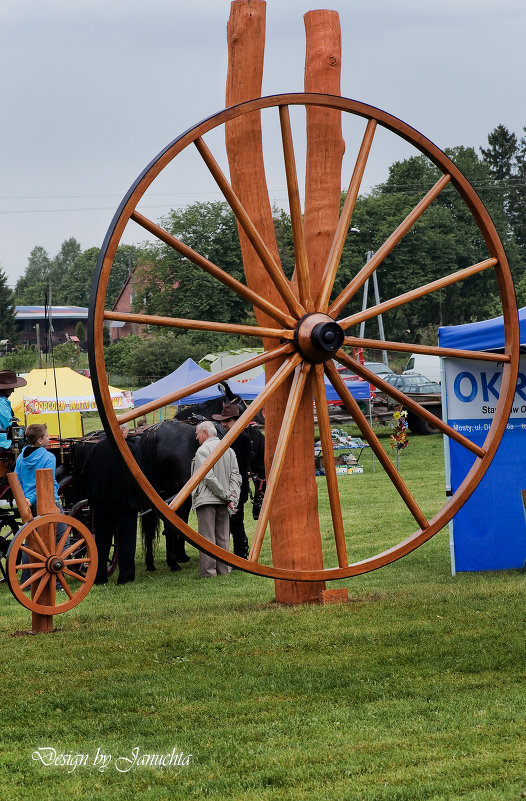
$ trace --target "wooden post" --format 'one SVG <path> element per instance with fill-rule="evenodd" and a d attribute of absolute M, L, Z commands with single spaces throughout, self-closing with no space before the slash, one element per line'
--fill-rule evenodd
<path fill-rule="evenodd" d="M 49 513 L 56 513 L 57 509 L 54 497 L 53 474 L 51 469 L 36 470 L 37 510 L 38 515 Z M 26 523 L 33 519 L 29 504 L 23 493 L 21 486 L 15 473 L 9 473 L 8 479 L 13 496 L 23 523 Z M 32 611 L 32 633 L 48 633 L 53 631 L 53 615 L 45 615 Z M 53 526 L 47 525 L 38 530 L 39 535 L 50 552 L 54 552 L 55 544 L 55 530 Z M 40 597 L 40 603 L 45 604 L 55 603 L 51 598 L 51 590 L 48 583 Z M 39 550 L 35 539 L 31 535 L 28 539 L 28 546 L 34 549 Z M 35 591 L 34 583 L 31 587 L 32 597 Z"/>
<path fill-rule="evenodd" d="M 341 187 L 341 168 L 345 147 L 341 129 L 341 111 L 313 106 L 307 106 L 307 141 L 304 226 L 310 270 L 310 278 L 313 296 L 317 297 L 321 279 L 339 219 Z M 324 93 L 340 96 L 341 48 L 341 35 L 338 12 L 328 10 L 312 10 L 304 15 L 306 38 L 306 52 L 304 85 L 306 93 Z"/>
<path fill-rule="evenodd" d="M 318 516 L 317 488 L 314 471 L 314 426 L 311 394 L 307 387 L 298 412 L 270 516 L 271 545 L 274 566 L 301 569 L 323 569 L 323 558 Z M 263 161 L 260 113 L 252 113 L 229 122 L 226 127 L 226 141 L 232 185 L 273 256 L 279 262 Z M 227 106 L 260 96 L 264 57 L 266 3 L 262 0 L 233 0 L 227 30 L 229 54 L 226 99 Z M 243 232 L 240 236 L 247 285 L 284 310 L 286 306 Z M 292 379 L 272 397 L 265 407 L 266 425 L 266 465 L 269 469 L 275 449 Z M 302 582 L 277 580 L 275 584 L 277 601 L 291 604 L 319 601 L 325 582 Z M 258 325 L 273 325 L 272 321 L 255 308 Z M 265 368 L 267 381 L 280 366 L 277 359 Z M 273 346 L 271 341 L 264 341 L 265 348 Z"/>

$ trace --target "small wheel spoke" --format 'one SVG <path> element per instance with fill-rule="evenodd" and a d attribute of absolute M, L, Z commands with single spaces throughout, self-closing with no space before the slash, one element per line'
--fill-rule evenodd
<path fill-rule="evenodd" d="M 490 258 L 464 269 L 455 272 L 449 275 L 398 296 L 382 303 L 376 305 L 339 321 L 339 323 L 343 329 L 347 328 L 401 306 L 453 284 L 466 279 L 485 270 L 495 266 L 499 261 L 495 258 Z"/>
<path fill-rule="evenodd" d="M 202 480 L 213 465 L 217 462 L 243 430 L 263 407 L 267 401 L 292 372 L 301 361 L 301 356 L 294 354 L 281 365 L 265 387 L 238 419 L 231 429 L 226 434 L 215 449 L 171 502 L 168 507 L 176 511 Z"/>
<path fill-rule="evenodd" d="M 45 563 L 41 561 L 37 563 L 21 563 L 16 565 L 15 570 L 18 571 L 29 570 L 31 569 L 36 570 L 45 567 Z"/>
<path fill-rule="evenodd" d="M 323 365 L 315 364 L 315 374 L 314 390 L 317 416 L 329 499 L 339 566 L 343 567 L 348 565 L 348 558 L 337 477 L 336 472 L 330 422 L 325 390 Z"/>
<path fill-rule="evenodd" d="M 311 366 L 309 362 L 302 362 L 296 369 L 279 433 L 263 500 L 251 549 L 248 557 L 249 561 L 258 561 L 265 533 L 268 523 L 272 504 L 280 479 L 290 439 Z"/>
<path fill-rule="evenodd" d="M 338 351 L 335 355 L 336 359 L 382 391 L 384 391 L 406 408 L 426 420 L 449 437 L 457 442 L 480 458 L 487 454 L 484 449 L 472 442 L 442 420 L 405 394 L 388 383 L 353 359 L 342 351 Z"/>
<path fill-rule="evenodd" d="M 61 559 L 64 560 L 68 558 L 72 554 L 82 546 L 86 546 L 86 541 L 83 536 L 68 546 L 68 548 L 60 554 Z"/>
<path fill-rule="evenodd" d="M 490 353 L 482 351 L 462 350 L 437 346 L 429 346 L 381 340 L 369 339 L 347 336 L 344 341 L 344 346 L 351 347 L 373 348 L 376 349 L 380 347 L 388 351 L 425 354 L 434 355 L 441 357 L 448 357 L 479 360 L 503 363 L 510 363 L 511 357 L 507 354 Z"/>
<path fill-rule="evenodd" d="M 21 545 L 19 550 L 25 553 L 34 558 L 38 559 L 42 564 L 45 562 L 42 562 L 43 554 L 35 551 L 31 549 L 26 545 Z"/>
<path fill-rule="evenodd" d="M 320 311 L 326 311 L 332 290 L 348 230 L 352 217 L 376 128 L 376 120 L 369 119 L 354 169 L 329 255 L 325 268 L 317 301 L 316 308 Z"/>
<path fill-rule="evenodd" d="M 175 237 L 135 210 L 131 215 L 132 219 L 155 236 L 176 250 L 213 277 L 274 319 L 286 326 L 290 327 L 294 325 L 294 319 L 249 288 Z"/>
<path fill-rule="evenodd" d="M 175 402 L 187 396 L 229 379 L 245 371 L 272 361 L 277 358 L 290 354 L 293 350 L 293 344 L 285 344 L 260 354 L 253 358 L 193 383 L 176 392 L 168 394 L 128 412 L 118 416 L 119 423 L 124 423 Z"/>
<path fill-rule="evenodd" d="M 262 264 L 281 295 L 291 313 L 297 317 L 305 315 L 305 310 L 294 294 L 290 284 L 283 272 L 281 265 L 278 265 L 245 209 L 241 201 L 236 194 L 203 139 L 199 137 L 193 142 L 215 180 L 260 259 Z"/>
<path fill-rule="evenodd" d="M 41 549 L 41 556 L 49 557 L 51 553 L 43 541 L 37 529 L 36 528 L 32 531 L 32 535 Z"/>
<path fill-rule="evenodd" d="M 20 584 L 20 589 L 24 590 L 30 587 L 34 582 L 38 580 L 43 576 L 48 573 L 47 568 L 45 567 L 36 572 L 32 575 L 27 580 Z"/>
<path fill-rule="evenodd" d="M 293 338 L 293 331 L 285 329 L 278 329 L 230 323 L 225 323 L 158 316 L 146 314 L 141 314 L 109 311 L 104 311 L 104 320 L 116 321 L 146 325 L 154 325 L 194 330 L 213 331 L 247 336 L 275 338 L 280 340 Z"/>
<path fill-rule="evenodd" d="M 332 303 L 328 313 L 331 317 L 336 317 L 369 278 L 387 256 L 397 245 L 423 213 L 451 180 L 451 174 L 445 174 L 416 206 L 376 252 L 373 256 Z"/>
<path fill-rule="evenodd" d="M 393 464 L 381 445 L 378 439 L 370 427 L 360 408 L 332 363 L 326 363 L 325 370 L 336 391 L 355 420 L 363 436 L 368 442 L 407 507 L 422 530 L 428 529 L 429 523 Z"/>
<path fill-rule="evenodd" d="M 279 112 L 289 203 L 298 285 L 300 296 L 300 300 L 308 313 L 314 310 L 314 302 L 312 296 L 307 252 L 299 192 L 290 118 L 288 106 L 279 106 Z"/>
<path fill-rule="evenodd" d="M 39 584 L 34 593 L 31 600 L 35 603 L 37 602 L 48 583 L 51 577 L 50 573 L 46 572 L 40 580 Z"/>
<path fill-rule="evenodd" d="M 69 537 L 69 535 L 71 531 L 71 525 L 68 525 L 63 533 L 59 542 L 57 545 L 56 550 L 57 553 L 60 554 L 64 547 Z"/>
<path fill-rule="evenodd" d="M 67 582 L 65 578 L 65 571 L 61 570 L 56 576 L 61 578 L 59 578 L 61 585 L 66 593 L 71 600 L 74 594 Z"/>
<path fill-rule="evenodd" d="M 81 574 L 71 570 L 64 566 L 62 573 L 75 579 L 83 583 L 86 583 L 86 578 Z M 73 562 L 69 562 L 66 564 L 73 564 L 77 563 L 84 564 L 92 560 L 86 559 L 84 560 L 76 560 Z"/>

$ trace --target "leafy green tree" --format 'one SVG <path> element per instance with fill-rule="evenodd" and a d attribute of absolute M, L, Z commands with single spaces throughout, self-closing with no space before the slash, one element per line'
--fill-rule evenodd
<path fill-rule="evenodd" d="M 9 354 L 4 357 L 2 368 L 12 370 L 18 373 L 28 372 L 37 366 L 38 360 L 38 353 L 34 350 L 19 347 L 15 349 Z"/>
<path fill-rule="evenodd" d="M 17 305 L 39 305 L 44 304 L 48 291 L 50 271 L 51 271 L 51 260 L 46 250 L 40 246 L 35 246 L 31 252 L 28 259 L 28 263 L 24 274 L 18 281 L 15 288 L 15 299 Z"/>
<path fill-rule="evenodd" d="M 7 277 L 4 271 L 0 268 L 0 339 L 8 339 L 13 345 L 18 339 L 18 335 L 15 323 L 14 300 L 14 295 L 7 283 Z"/>
<path fill-rule="evenodd" d="M 134 310 L 153 314 L 186 317 L 190 319 L 240 321 L 247 320 L 252 308 L 238 296 L 171 248 L 160 242 L 146 247 L 144 264 L 135 284 Z M 239 244 L 236 219 L 225 202 L 194 203 L 182 210 L 172 210 L 161 222 L 162 226 L 189 246 L 239 280 L 244 282 L 243 266 Z"/>
<path fill-rule="evenodd" d="M 488 135 L 488 148 L 480 148 L 485 162 L 489 167 L 495 178 L 499 180 L 510 179 L 515 171 L 515 161 L 518 145 L 518 141 L 516 135 L 508 130 L 504 125 L 500 124 Z"/>
<path fill-rule="evenodd" d="M 81 343 L 85 341 L 86 337 L 86 332 L 84 324 L 79 320 L 76 325 L 75 332 L 75 334 Z"/>
<path fill-rule="evenodd" d="M 80 349 L 74 342 L 67 342 L 55 346 L 53 350 L 53 354 L 55 366 L 60 367 L 69 367 L 76 370 L 80 365 L 81 355 Z"/>
<path fill-rule="evenodd" d="M 86 250 L 77 256 L 65 274 L 61 284 L 63 303 L 85 307 L 89 305 L 90 297 L 100 250 L 97 246 Z M 116 300 L 129 276 L 140 261 L 141 249 L 133 245 L 121 245 L 117 249 L 109 281 L 106 305 L 110 308 Z"/>

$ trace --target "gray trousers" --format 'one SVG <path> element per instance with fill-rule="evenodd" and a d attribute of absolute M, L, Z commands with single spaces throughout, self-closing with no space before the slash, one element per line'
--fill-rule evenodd
<path fill-rule="evenodd" d="M 208 504 L 196 508 L 198 523 L 198 532 L 209 541 L 228 551 L 229 547 L 229 517 L 226 504 Z M 229 574 L 231 569 L 227 564 L 200 551 L 200 577 L 211 577 L 222 574 Z"/>

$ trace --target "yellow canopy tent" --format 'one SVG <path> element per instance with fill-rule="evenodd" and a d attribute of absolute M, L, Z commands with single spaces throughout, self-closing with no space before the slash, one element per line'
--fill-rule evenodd
<path fill-rule="evenodd" d="M 60 414 L 60 432 L 63 437 L 73 437 L 82 436 L 81 411 L 96 411 L 97 407 L 90 378 L 81 375 L 68 367 L 54 369 L 35 369 L 25 376 L 27 382 L 27 386 L 16 388 L 10 397 L 14 415 L 27 424 L 46 422 L 50 435 L 59 435 L 59 423 L 58 418 Z M 114 409 L 124 409 L 133 407 L 133 397 L 130 391 L 109 387 Z"/>

